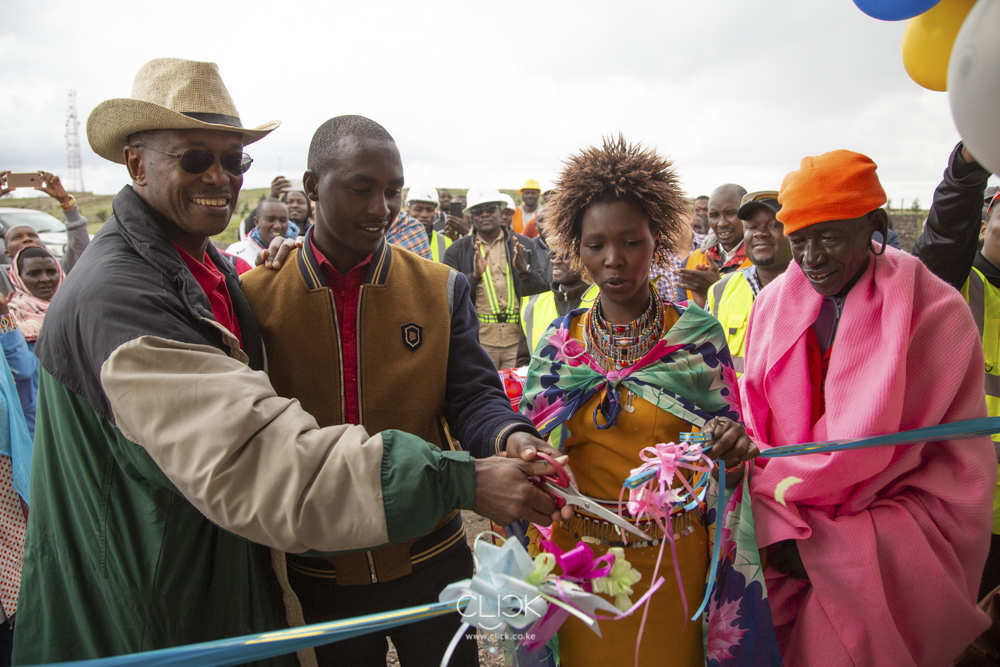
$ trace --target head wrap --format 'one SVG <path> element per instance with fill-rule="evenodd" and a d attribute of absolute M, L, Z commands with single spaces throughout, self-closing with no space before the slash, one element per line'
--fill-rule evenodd
<path fill-rule="evenodd" d="M 51 302 L 35 297 L 26 286 L 21 277 L 17 261 L 20 254 L 29 248 L 36 248 L 41 246 L 24 246 L 16 255 L 9 271 L 9 277 L 15 290 L 14 295 L 10 300 L 8 304 L 15 321 L 21 330 L 26 341 L 33 342 L 37 340 L 46 312 Z M 59 275 L 56 290 L 60 287 L 65 277 L 65 273 L 59 262 L 47 248 L 41 247 L 55 262 Z"/>
<path fill-rule="evenodd" d="M 847 150 L 836 150 L 817 156 L 811 156 L 803 158 L 799 169 L 788 174 L 783 181 L 778 198 L 782 209 L 775 215 L 784 226 L 785 235 L 820 222 L 858 218 L 882 206 L 888 200 L 876 173 L 876 164 L 867 156 Z"/>

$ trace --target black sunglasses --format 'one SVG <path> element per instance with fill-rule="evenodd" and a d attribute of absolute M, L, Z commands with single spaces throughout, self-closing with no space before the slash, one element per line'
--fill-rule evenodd
<path fill-rule="evenodd" d="M 484 213 L 491 214 L 495 213 L 500 209 L 499 205 L 495 204 L 489 204 L 487 205 L 474 207 L 470 209 L 470 213 L 474 216 L 478 216 Z"/>
<path fill-rule="evenodd" d="M 146 149 L 174 157 L 179 159 L 181 168 L 186 172 L 192 174 L 200 174 L 211 168 L 217 158 L 224 169 L 231 174 L 239 176 L 247 172 L 253 161 L 247 153 L 230 153 L 217 156 L 209 151 L 198 149 L 189 150 L 181 154 L 172 153 L 153 148 L 147 146 Z"/>

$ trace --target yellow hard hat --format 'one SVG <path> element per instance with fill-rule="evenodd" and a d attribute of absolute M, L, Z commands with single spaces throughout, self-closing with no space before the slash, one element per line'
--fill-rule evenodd
<path fill-rule="evenodd" d="M 541 191 L 541 187 L 538 181 L 534 179 L 529 179 L 524 182 L 519 191 L 519 192 L 523 193 L 524 190 L 528 189 L 532 189 L 536 190 Z"/>

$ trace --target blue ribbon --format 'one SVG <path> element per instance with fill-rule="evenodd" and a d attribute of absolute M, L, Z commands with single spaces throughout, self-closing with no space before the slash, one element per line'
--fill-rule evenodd
<path fill-rule="evenodd" d="M 994 435 L 1000 432 L 1000 417 L 987 417 L 961 421 L 878 436 L 816 442 L 770 448 L 760 452 L 759 457 L 766 458 L 773 458 L 809 454 L 813 454 L 888 446 L 916 444 L 941 440 L 955 440 Z M 660 473 L 659 469 L 654 467 L 627 478 L 623 485 L 629 489 L 637 488 Z M 712 445 L 708 445 L 703 451 L 708 451 Z"/>
<path fill-rule="evenodd" d="M 431 604 L 353 618 L 233 638 L 133 654 L 55 664 L 82 667 L 226 667 L 277 656 L 453 613 L 469 601 Z M 777 457 L 829 452 L 885 446 L 914 444 L 939 440 L 953 440 L 992 435 L 1000 432 L 1000 417 L 989 417 L 956 422 L 873 437 L 818 442 L 772 448 L 761 452 L 760 457 Z M 721 548 L 721 536 L 725 503 L 725 468 L 719 465 L 718 471 L 720 490 L 716 509 L 715 538 L 706 595 L 692 620 L 697 620 L 703 613 L 714 586 Z M 629 477 L 625 485 L 642 483 Z"/>
<path fill-rule="evenodd" d="M 1000 417 L 986 417 L 915 429 L 887 435 L 841 440 L 834 440 L 770 448 L 760 453 L 761 457 L 771 458 L 816 453 L 824 453 L 884 446 L 916 444 L 941 440 L 954 440 L 993 435 L 1000 432 Z"/>
<path fill-rule="evenodd" d="M 726 490 L 725 479 L 726 471 L 724 465 L 719 465 L 718 472 L 719 491 L 716 506 L 715 529 L 715 539 L 705 595 L 698 609 L 691 618 L 692 621 L 698 620 L 704 611 L 712 595 L 719 563 L 722 538 L 723 514 L 725 508 Z"/>
<path fill-rule="evenodd" d="M 364 616 L 245 636 L 139 653 L 87 660 L 64 662 L 54 664 L 84 667 L 116 667 L 133 666 L 154 667 L 227 667 L 290 653 L 300 650 L 360 636 L 455 612 L 466 605 L 468 601 L 442 602 Z"/>
<path fill-rule="evenodd" d="M 915 444 L 940 440 L 954 440 L 993 435 L 1000 432 L 1000 417 L 986 417 L 915 429 L 887 435 L 839 440 L 834 440 L 776 447 L 762 451 L 758 456 L 770 458 L 822 453 L 887 446 Z M 720 557 L 721 535 L 725 502 L 725 467 L 721 465 L 717 467 L 720 491 L 717 502 L 715 526 L 715 540 L 709 572 L 709 577 L 705 596 L 698 610 L 692 617 L 692 622 L 700 617 L 708 603 L 713 590 Z M 660 473 L 658 468 L 652 468 L 628 477 L 623 484 L 626 488 L 635 489 Z M 708 451 L 712 445 L 707 445 L 703 451 Z"/>

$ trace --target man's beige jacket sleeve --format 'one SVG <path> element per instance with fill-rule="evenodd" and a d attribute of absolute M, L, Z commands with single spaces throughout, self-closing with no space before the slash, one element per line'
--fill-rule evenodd
<path fill-rule="evenodd" d="M 277 397 L 266 376 L 210 346 L 185 344 L 145 335 L 121 345 L 108 357 L 101 370 L 101 380 L 120 432 L 144 449 L 179 491 L 212 522 L 243 537 L 288 552 L 353 550 L 381 545 L 389 541 L 381 481 L 383 436 L 369 436 L 362 426 L 345 425 L 322 428 L 295 400 Z"/>

